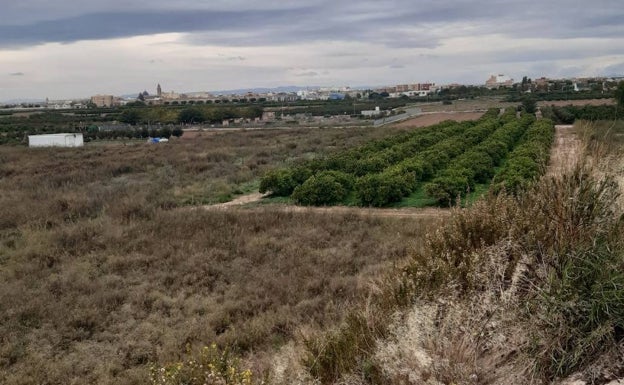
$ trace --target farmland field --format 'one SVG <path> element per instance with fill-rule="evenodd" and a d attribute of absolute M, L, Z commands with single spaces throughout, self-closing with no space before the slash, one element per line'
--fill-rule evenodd
<path fill-rule="evenodd" d="M 440 205 L 452 205 L 457 198 L 475 191 L 479 185 L 493 184 L 494 189 L 516 191 L 543 172 L 547 164 L 554 131 L 552 122 L 545 120 L 536 121 L 531 115 L 518 116 L 513 108 L 499 116 L 498 109 L 492 109 L 476 121 L 460 123 L 448 121 L 422 129 L 372 142 L 325 158 L 305 161 L 291 167 L 273 170 L 264 175 L 260 183 L 260 193 L 268 192 L 274 196 L 290 197 L 302 205 L 354 204 L 362 206 L 385 206 L 422 195 L 422 191 Z"/>

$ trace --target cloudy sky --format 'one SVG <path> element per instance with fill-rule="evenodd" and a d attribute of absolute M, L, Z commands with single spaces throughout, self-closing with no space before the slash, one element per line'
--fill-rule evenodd
<path fill-rule="evenodd" d="M 119 95 L 147 90 L 152 93 L 159 81 L 165 91 L 201 91 L 288 85 L 314 86 L 347 85 L 385 85 L 430 81 L 441 83 L 459 82 L 470 84 L 483 83 L 491 73 L 504 73 L 519 80 L 523 75 L 557 77 L 624 74 L 624 3 L 620 0 L 308 0 L 105 0 L 5 0 L 0 8 L 0 101 L 19 98 L 60 98 L 86 97 L 98 93 Z"/>

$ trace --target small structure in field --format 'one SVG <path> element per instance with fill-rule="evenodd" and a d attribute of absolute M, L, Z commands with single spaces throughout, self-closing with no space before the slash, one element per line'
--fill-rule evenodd
<path fill-rule="evenodd" d="M 84 144 L 83 133 L 61 133 L 57 134 L 28 135 L 29 147 L 82 147 Z"/>
<path fill-rule="evenodd" d="M 155 137 L 154 138 L 150 137 L 147 141 L 148 144 L 153 144 L 164 143 L 169 142 L 169 139 L 165 138 Z"/>

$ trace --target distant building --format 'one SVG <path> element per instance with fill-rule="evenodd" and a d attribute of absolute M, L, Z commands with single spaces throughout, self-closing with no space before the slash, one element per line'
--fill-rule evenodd
<path fill-rule="evenodd" d="M 162 92 L 161 90 L 161 95 L 159 96 L 163 99 L 168 100 L 177 100 L 181 99 L 181 95 L 173 91 L 169 92 Z"/>
<path fill-rule="evenodd" d="M 361 115 L 365 117 L 373 117 L 381 115 L 382 113 L 379 106 L 378 106 L 373 110 L 363 110 L 361 111 Z"/>
<path fill-rule="evenodd" d="M 500 74 L 496 75 L 492 75 L 485 83 L 486 88 L 492 89 L 502 87 L 512 87 L 514 80 L 511 78 L 503 74 Z"/>
<path fill-rule="evenodd" d="M 276 113 L 273 111 L 264 111 L 262 115 L 262 120 L 265 121 L 274 121 L 276 118 Z"/>
<path fill-rule="evenodd" d="M 81 147 L 84 145 L 83 134 L 81 133 L 61 133 L 59 134 L 31 135 L 28 136 L 29 143 L 29 147 Z"/>
<path fill-rule="evenodd" d="M 432 92 L 428 91 L 421 91 L 409 90 L 411 91 L 397 92 L 389 93 L 389 97 L 392 98 L 398 98 L 403 96 L 412 97 L 424 97 L 430 94 Z"/>
<path fill-rule="evenodd" d="M 96 95 L 91 97 L 91 102 L 97 106 L 98 107 L 110 107 L 119 105 L 119 101 L 118 98 L 117 98 L 112 95 Z"/>

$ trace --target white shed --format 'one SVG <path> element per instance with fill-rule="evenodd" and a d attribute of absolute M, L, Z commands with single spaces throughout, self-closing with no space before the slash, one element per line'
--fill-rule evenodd
<path fill-rule="evenodd" d="M 54 146 L 59 147 L 80 147 L 84 145 L 83 137 L 83 133 L 61 133 L 57 134 L 31 135 L 28 136 L 29 142 L 29 147 L 50 147 Z"/>

